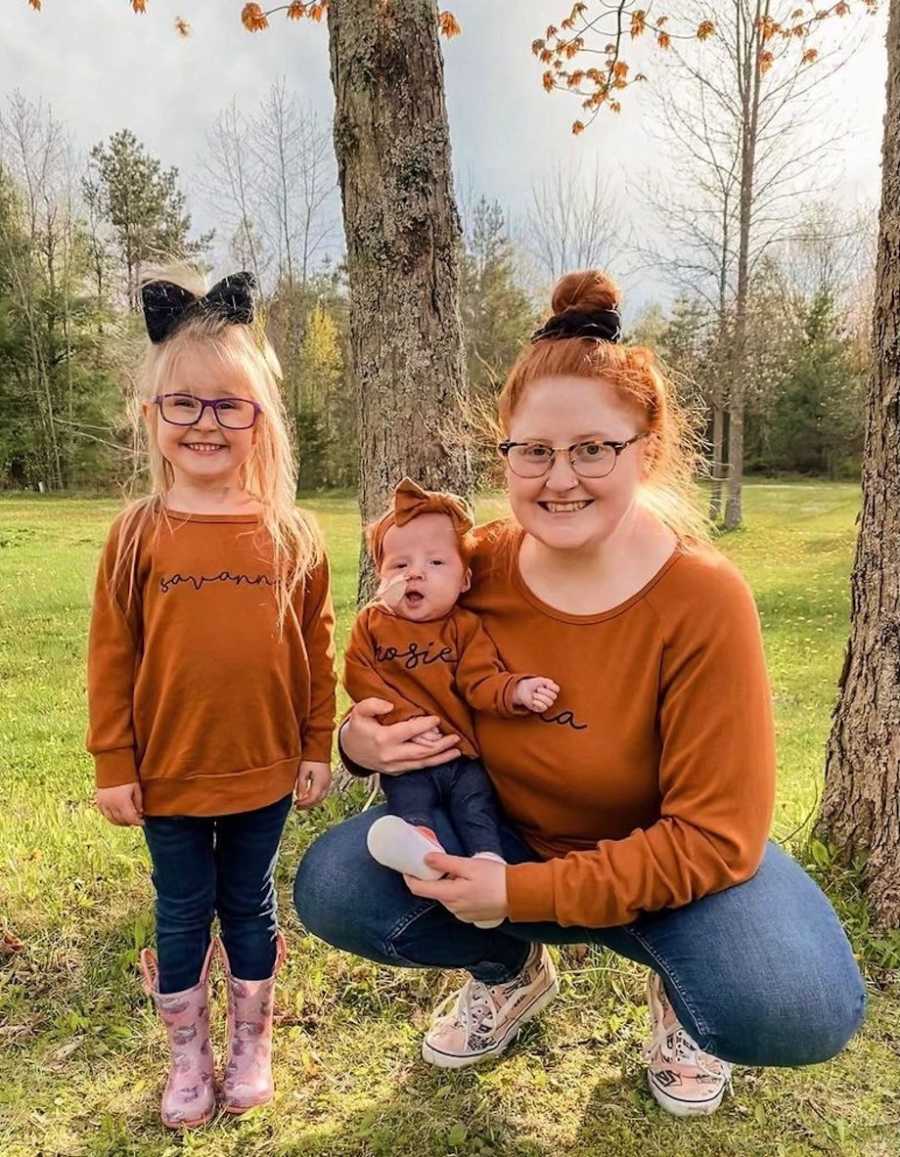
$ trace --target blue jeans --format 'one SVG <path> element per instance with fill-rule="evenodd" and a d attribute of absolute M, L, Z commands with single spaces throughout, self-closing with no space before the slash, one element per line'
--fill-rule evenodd
<path fill-rule="evenodd" d="M 156 890 L 156 914 L 160 993 L 180 992 L 197 984 L 210 940 L 210 928 L 214 915 L 218 913 L 223 941 L 234 976 L 251 981 L 271 977 L 276 957 L 277 905 L 273 876 L 282 832 L 293 798 L 289 795 L 275 803 L 253 811 L 216 817 L 172 816 L 145 816 L 144 832 L 153 865 L 152 879 Z"/>
<path fill-rule="evenodd" d="M 329 830 L 311 846 L 298 868 L 293 898 L 305 928 L 332 945 L 383 964 L 401 966 L 462 968 L 489 985 L 507 980 L 522 969 L 531 943 L 597 943 L 659 972 L 678 1018 L 701 1048 L 725 1060 L 749 1066 L 793 1066 L 821 1062 L 839 1053 L 862 1023 L 865 1003 L 864 985 L 847 939 L 827 898 L 796 862 L 771 842 L 753 879 L 678 908 L 646 913 L 630 925 L 600 929 L 508 922 L 490 931 L 457 920 L 441 904 L 412 896 L 400 875 L 375 863 L 366 849 L 366 830 L 386 810 L 382 807 L 362 813 Z M 504 854 L 509 864 L 536 860 L 536 855 L 508 823 L 500 825 Z M 448 852 L 460 854 L 459 844 L 445 817 L 438 813 L 436 832 Z"/>
<path fill-rule="evenodd" d="M 381 787 L 385 795 L 388 811 L 414 825 L 434 828 L 436 811 L 440 806 L 450 819 L 458 841 L 468 857 L 483 851 L 503 855 L 499 830 L 500 820 L 499 809 L 493 787 L 480 760 L 459 758 L 434 767 L 410 771 L 402 775 L 381 777 Z"/>

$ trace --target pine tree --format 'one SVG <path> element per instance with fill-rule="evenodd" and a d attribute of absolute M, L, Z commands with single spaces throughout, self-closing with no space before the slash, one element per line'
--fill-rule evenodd
<path fill-rule="evenodd" d="M 123 130 L 91 149 L 91 166 L 83 181 L 83 192 L 86 200 L 111 227 L 125 275 L 127 299 L 131 310 L 138 310 L 141 273 L 143 265 L 175 259 L 199 258 L 206 252 L 213 237 L 212 232 L 190 241 L 191 217 L 187 211 L 185 197 L 178 186 L 178 170 L 174 168 L 164 170 L 159 160 L 151 156 L 131 130 Z"/>
<path fill-rule="evenodd" d="M 497 201 L 490 202 L 482 195 L 475 207 L 462 265 L 461 303 L 469 384 L 476 396 L 492 398 L 498 390 L 521 347 L 536 324 L 536 312 L 527 294 L 516 282 L 514 250 L 507 233 L 503 210 Z"/>

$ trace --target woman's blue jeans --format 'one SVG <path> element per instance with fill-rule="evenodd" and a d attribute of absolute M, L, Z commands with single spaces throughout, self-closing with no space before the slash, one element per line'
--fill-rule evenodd
<path fill-rule="evenodd" d="M 484 930 L 458 920 L 438 903 L 412 896 L 401 875 L 374 862 L 366 848 L 366 830 L 386 810 L 379 806 L 331 828 L 310 847 L 298 868 L 293 899 L 304 927 L 333 946 L 386 965 L 466 969 L 488 985 L 504 981 L 522 969 L 531 943 L 598 943 L 659 973 L 679 1019 L 701 1048 L 725 1060 L 749 1066 L 794 1066 L 822 1062 L 838 1054 L 859 1027 L 864 1016 L 865 988 L 846 936 L 826 896 L 795 861 L 770 842 L 759 870 L 751 880 L 678 908 L 645 914 L 632 924 L 602 929 L 505 922 L 498 929 Z M 501 832 L 507 863 L 518 863 L 538 858 L 505 821 Z M 461 854 L 453 831 L 442 812 L 436 813 L 437 834 L 450 854 Z"/>
<path fill-rule="evenodd" d="M 196 985 L 210 941 L 210 929 L 214 915 L 218 913 L 223 941 L 234 976 L 250 981 L 271 977 L 276 957 L 277 909 L 274 874 L 282 831 L 293 800 L 290 794 L 279 801 L 256 810 L 217 817 L 175 816 L 145 816 L 144 832 L 153 864 L 153 881 L 156 891 L 157 942 L 160 992 L 167 993 L 183 991 Z"/>

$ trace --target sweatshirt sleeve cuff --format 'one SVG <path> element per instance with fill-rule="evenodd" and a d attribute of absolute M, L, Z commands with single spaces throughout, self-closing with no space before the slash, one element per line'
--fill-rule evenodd
<path fill-rule="evenodd" d="M 301 759 L 307 761 L 331 763 L 333 740 L 333 731 L 322 732 L 316 731 L 306 733 L 301 739 Z"/>
<path fill-rule="evenodd" d="M 511 921 L 527 923 L 552 921 L 556 919 L 554 896 L 554 880 L 552 862 L 530 862 L 524 864 L 508 866 L 506 870 L 508 917 Z"/>
<path fill-rule="evenodd" d="M 514 703 L 513 696 L 518 685 L 522 680 L 534 677 L 529 675 L 511 675 L 507 682 L 503 692 L 502 703 L 504 713 L 511 717 L 517 717 L 530 715 L 531 713 L 527 707 Z"/>
<path fill-rule="evenodd" d="M 95 769 L 95 780 L 97 788 L 110 788 L 138 782 L 138 778 L 133 748 L 121 748 L 102 752 L 94 753 Z"/>
<path fill-rule="evenodd" d="M 358 764 L 349 757 L 344 750 L 341 743 L 342 730 L 349 717 L 350 712 L 348 711 L 338 728 L 337 739 L 338 737 L 338 750 L 340 759 L 344 769 L 352 775 L 359 778 L 368 778 L 377 773 L 372 770 L 364 767 Z"/>

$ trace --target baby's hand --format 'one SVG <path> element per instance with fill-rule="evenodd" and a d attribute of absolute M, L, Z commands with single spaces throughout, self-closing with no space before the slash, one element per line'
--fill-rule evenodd
<path fill-rule="evenodd" d="M 311 808 L 322 801 L 328 793 L 332 781 L 330 765 L 325 762 L 301 761 L 294 790 L 294 807 L 299 810 L 306 810 Z"/>
<path fill-rule="evenodd" d="M 95 800 L 98 808 L 108 821 L 118 826 L 143 826 L 142 791 L 138 782 L 107 788 L 98 788 L 95 793 Z"/>
<path fill-rule="evenodd" d="M 443 734 L 439 727 L 435 727 L 416 737 L 416 742 L 430 744 L 439 743 L 443 738 Z"/>
<path fill-rule="evenodd" d="M 407 581 L 407 575 L 398 575 L 391 579 L 382 580 L 376 593 L 376 598 L 382 601 L 392 610 L 398 606 L 405 594 Z"/>
<path fill-rule="evenodd" d="M 549 679 L 541 677 L 531 677 L 519 681 L 515 688 L 513 699 L 514 703 L 536 713 L 542 713 L 548 710 L 556 701 L 560 688 L 556 683 Z"/>

